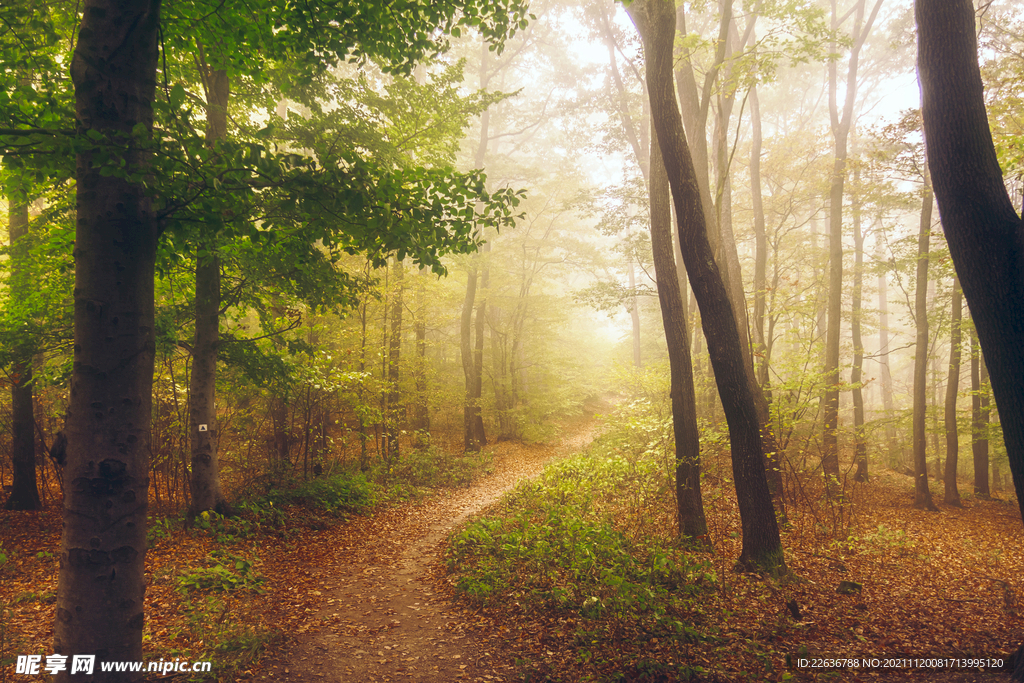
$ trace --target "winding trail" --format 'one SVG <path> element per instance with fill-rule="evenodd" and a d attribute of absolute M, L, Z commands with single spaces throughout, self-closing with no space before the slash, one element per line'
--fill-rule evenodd
<path fill-rule="evenodd" d="M 449 533 L 470 517 L 483 511 L 523 479 L 537 476 L 547 461 L 575 452 L 588 444 L 597 433 L 598 423 L 591 416 L 565 428 L 558 444 L 529 446 L 504 442 L 495 448 L 494 472 L 466 489 L 447 490 L 423 502 L 390 509 L 378 515 L 351 521 L 353 544 L 341 543 L 314 572 L 324 597 L 319 614 L 310 615 L 322 625 L 315 633 L 299 635 L 263 669 L 269 679 L 290 681 L 328 681 L 350 683 L 400 681 L 505 681 L 514 678 L 513 663 L 503 656 L 503 639 L 477 625 L 472 614 L 437 592 L 434 578 L 439 568 L 439 546 Z"/>

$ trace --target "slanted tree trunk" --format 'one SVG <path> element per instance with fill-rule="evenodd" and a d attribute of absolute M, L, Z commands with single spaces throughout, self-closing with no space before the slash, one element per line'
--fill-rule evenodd
<path fill-rule="evenodd" d="M 957 424 L 957 395 L 959 388 L 961 348 L 962 296 L 958 278 L 954 276 L 951 313 L 951 341 L 948 376 L 945 400 L 945 415 L 946 457 L 944 483 L 944 503 L 957 506 L 962 506 L 957 485 L 957 475 L 959 448 L 959 440 Z"/>
<path fill-rule="evenodd" d="M 676 481 L 677 519 L 680 535 L 692 539 L 701 545 L 707 545 L 707 527 L 701 494 L 700 471 L 700 448 L 692 365 L 690 360 L 685 308 L 676 271 L 671 224 L 670 190 L 665 168 L 657 142 L 656 132 L 652 131 L 649 192 L 651 241 L 655 270 L 657 275 L 658 293 L 668 350 L 671 382 L 670 394 L 672 407 L 676 457 Z"/>
<path fill-rule="evenodd" d="M 915 290 L 915 314 L 916 336 L 914 364 L 913 403 L 913 441 L 915 484 L 915 508 L 938 511 L 932 500 L 928 480 L 926 453 L 926 417 L 928 344 L 929 340 L 927 294 L 930 231 L 931 227 L 933 198 L 927 172 L 924 177 L 924 182 L 918 241 L 917 268 Z"/>
<path fill-rule="evenodd" d="M 97 654 L 95 681 L 129 681 L 138 677 L 128 672 L 102 672 L 98 662 L 142 660 L 143 611 L 152 390 L 155 350 L 154 323 L 154 275 L 157 229 L 148 193 L 139 179 L 146 174 L 147 153 L 128 143 L 136 126 L 152 131 L 160 0 L 126 3 L 107 0 L 85 0 L 71 71 L 75 92 L 78 132 L 95 131 L 117 147 L 116 157 L 125 173 L 104 174 L 105 167 L 94 150 L 82 149 L 76 159 L 77 202 L 74 307 L 75 344 L 69 407 L 65 428 L 67 439 L 63 525 L 53 648 L 58 655 Z M 75 681 L 68 669 L 57 676 L 58 681 Z"/>
<path fill-rule="evenodd" d="M 32 356 L 35 350 L 29 340 L 19 340 L 15 353 L 16 360 L 10 368 L 12 437 L 11 444 L 12 481 L 11 493 L 3 505 L 5 510 L 39 510 L 42 506 L 38 490 L 36 471 Z M 31 270 L 28 245 L 29 220 L 28 203 L 21 188 L 12 188 L 7 191 L 9 222 L 10 258 L 11 273 L 9 283 L 9 295 L 13 301 L 26 295 L 29 290 Z"/>
<path fill-rule="evenodd" d="M 974 474 L 974 496 L 988 500 L 991 496 L 989 476 L 989 442 L 988 438 L 989 404 L 987 381 L 987 371 L 976 334 L 971 334 L 972 439 L 972 454 Z"/>
<path fill-rule="evenodd" d="M 684 132 L 673 85 L 674 4 L 669 0 L 635 0 L 627 9 L 643 39 L 647 60 L 646 77 L 653 121 L 671 187 L 687 273 L 699 306 L 720 396 L 729 426 L 734 474 L 743 532 L 743 548 L 739 561 L 742 566 L 773 574 L 786 572 L 778 526 L 766 476 L 760 427 L 744 364 L 741 342 L 726 287 L 715 261 L 710 243 L 695 172 Z"/>
<path fill-rule="evenodd" d="M 1024 381 L 1024 310 L 1019 303 L 1024 299 L 1024 225 L 1016 212 L 1004 186 L 987 119 L 977 51 L 974 4 L 969 0 L 917 0 L 915 12 L 918 29 L 919 71 L 922 93 L 922 113 L 929 161 L 942 222 L 953 263 L 962 286 L 991 375 L 992 390 L 999 410 L 1010 469 L 1019 506 L 1024 513 Z M 1024 681 L 1024 647 L 1014 657 L 1013 680 Z"/>
<path fill-rule="evenodd" d="M 223 493 L 219 476 L 218 431 L 216 408 L 216 380 L 221 300 L 220 261 L 217 252 L 217 234 L 203 236 L 197 247 L 195 281 L 195 334 L 192 350 L 192 367 L 190 376 L 189 417 L 191 452 L 190 486 L 192 498 L 188 511 L 190 520 L 204 511 L 211 510 L 223 514 L 232 514 Z M 206 141 L 211 146 L 227 137 L 227 109 L 230 93 L 228 74 L 224 68 L 211 67 L 207 62 L 205 52 L 200 43 L 198 63 L 207 97 L 207 118 Z"/>

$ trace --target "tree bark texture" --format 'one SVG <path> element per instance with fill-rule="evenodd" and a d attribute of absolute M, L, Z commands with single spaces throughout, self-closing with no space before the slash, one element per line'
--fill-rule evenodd
<path fill-rule="evenodd" d="M 958 278 L 954 277 L 951 310 L 951 340 L 948 376 L 946 390 L 944 415 L 946 444 L 946 458 L 944 478 L 944 503 L 961 507 L 961 502 L 957 484 L 957 477 L 959 446 L 959 438 L 957 424 L 957 395 L 959 389 L 961 350 L 962 295 Z"/>
<path fill-rule="evenodd" d="M 65 429 L 67 440 L 64 509 L 53 650 L 64 655 L 95 654 L 98 660 L 142 660 L 144 572 L 152 384 L 155 350 L 154 325 L 154 272 L 157 226 L 144 186 L 117 174 L 103 175 L 95 151 L 81 150 L 76 159 L 77 197 L 74 311 L 75 343 L 70 399 Z M 152 129 L 160 1 L 86 0 L 71 70 L 75 90 L 78 131 L 96 130 L 113 145 L 128 174 L 145 172 L 146 153 L 129 141 L 136 124 Z M 124 672 L 100 672 L 98 662 L 93 681 L 126 681 L 138 676 Z M 67 670 L 57 680 L 73 680 Z"/>
<path fill-rule="evenodd" d="M 698 304 L 722 403 L 729 426 L 733 467 L 743 531 L 743 547 L 739 562 L 743 566 L 774 574 L 786 572 L 778 527 L 766 476 L 760 428 L 744 365 L 741 344 L 728 294 L 710 245 L 698 184 L 677 105 L 672 73 L 675 6 L 670 0 L 639 0 L 632 3 L 627 10 L 641 34 L 647 59 L 646 76 L 653 121 L 671 187 L 687 273 Z"/>
<path fill-rule="evenodd" d="M 915 314 L 916 334 L 913 388 L 913 442 L 915 485 L 915 507 L 935 511 L 928 482 L 926 453 L 927 373 L 929 333 L 927 298 L 930 232 L 931 228 L 933 199 L 929 178 L 925 173 L 920 220 L 915 290 Z"/>
<path fill-rule="evenodd" d="M 5 510 L 39 510 L 42 506 L 38 490 L 36 471 L 32 356 L 35 349 L 27 343 L 16 349 L 16 360 L 10 368 L 11 390 L 11 412 L 12 432 L 11 447 L 12 483 L 11 492 L 4 505 Z M 30 270 L 28 242 L 29 222 L 28 203 L 20 189 L 8 190 L 8 202 L 11 275 L 9 281 L 9 292 L 12 300 L 16 300 L 28 293 L 30 286 Z"/>
<path fill-rule="evenodd" d="M 195 335 L 193 344 L 189 399 L 189 417 L 191 452 L 190 486 L 192 497 L 188 513 L 190 519 L 208 509 L 223 514 L 232 514 L 222 491 L 219 474 L 218 431 L 216 408 L 216 382 L 221 300 L 220 261 L 217 252 L 217 235 L 205 235 L 197 248 L 197 262 L 195 276 Z M 227 110 L 230 94 L 229 79 L 226 69 L 211 67 L 207 62 L 204 47 L 199 43 L 199 54 L 203 56 L 198 62 L 207 98 L 206 142 L 211 147 L 227 137 Z"/>
<path fill-rule="evenodd" d="M 970 0 L 918 0 L 916 6 L 923 119 L 936 198 L 949 247 L 991 376 L 992 389 L 1000 414 L 1008 458 L 1019 505 L 1024 506 L 1024 381 L 1024 308 L 1020 304 L 1024 297 L 1024 226 L 1012 205 L 1003 182 L 986 115 L 977 50 L 974 7 Z"/>
<path fill-rule="evenodd" d="M 686 318 L 687 313 L 677 277 L 671 223 L 671 200 L 668 180 L 657 141 L 656 132 L 652 131 L 649 192 L 652 251 L 658 286 L 658 294 L 668 350 L 670 369 L 670 388 L 676 456 L 676 480 L 677 518 L 680 535 L 693 539 L 702 546 L 707 544 L 707 527 L 701 492 L 700 471 L 700 448 L 692 365 L 689 352 Z"/>

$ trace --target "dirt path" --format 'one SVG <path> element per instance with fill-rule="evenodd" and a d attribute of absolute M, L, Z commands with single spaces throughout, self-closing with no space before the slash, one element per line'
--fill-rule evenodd
<path fill-rule="evenodd" d="M 558 445 L 528 447 L 517 444 L 500 444 L 495 452 L 495 472 L 467 489 L 446 492 L 423 503 L 396 508 L 352 523 L 352 545 L 340 545 L 314 572 L 323 592 L 322 610 L 311 617 L 323 625 L 314 633 L 301 635 L 282 652 L 265 664 L 262 677 L 290 681 L 341 681 L 348 683 L 398 681 L 502 681 L 512 679 L 512 664 L 501 656 L 501 639 L 474 624 L 473 614 L 459 609 L 435 591 L 430 575 L 437 569 L 439 544 L 453 528 L 497 501 L 520 480 L 537 475 L 548 460 L 579 450 L 593 439 L 597 426 L 592 418 L 567 429 Z"/>

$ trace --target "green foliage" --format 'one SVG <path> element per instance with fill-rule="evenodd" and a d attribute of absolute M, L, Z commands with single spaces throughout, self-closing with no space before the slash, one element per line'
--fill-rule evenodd
<path fill-rule="evenodd" d="M 523 483 L 505 498 L 501 516 L 479 518 L 451 537 L 446 560 L 450 571 L 458 571 L 457 589 L 483 603 L 515 599 L 531 608 L 554 609 L 576 612 L 587 620 L 615 616 L 639 619 L 669 634 L 684 634 L 685 627 L 679 616 L 692 597 L 716 580 L 709 564 L 692 556 L 667 538 L 632 537 L 619 526 L 615 512 L 625 506 L 621 494 L 635 486 L 644 469 L 630 464 L 625 457 L 610 454 L 608 445 L 548 465 L 539 481 Z"/>
<path fill-rule="evenodd" d="M 250 590 L 261 592 L 260 584 L 265 580 L 255 569 L 252 560 L 221 549 L 213 551 L 211 558 L 211 566 L 195 570 L 180 576 L 177 580 L 178 590 L 184 594 L 194 591 L 221 591 Z"/>
<path fill-rule="evenodd" d="M 299 505 L 321 509 L 331 512 L 359 512 L 373 507 L 377 501 L 377 492 L 374 486 L 363 473 L 342 472 L 331 476 L 318 478 L 303 482 L 293 488 L 272 490 L 266 497 L 267 501 L 276 506 L 289 505 Z"/>
<path fill-rule="evenodd" d="M 474 453 L 452 454 L 431 444 L 404 455 L 398 462 L 393 463 L 387 474 L 389 479 L 396 479 L 415 487 L 444 487 L 467 486 L 474 480 L 492 471 L 493 466 L 491 454 L 486 452 Z"/>
<path fill-rule="evenodd" d="M 237 607 L 226 597 L 219 595 L 201 595 L 188 602 L 185 613 L 187 629 L 193 636 L 190 640 L 201 642 L 203 647 L 202 653 L 188 652 L 187 655 L 197 661 L 208 660 L 213 663 L 213 671 L 190 680 L 233 680 L 231 675 L 253 661 L 263 647 L 273 640 L 275 633 L 260 623 L 258 619 L 248 620 L 237 614 Z"/>

